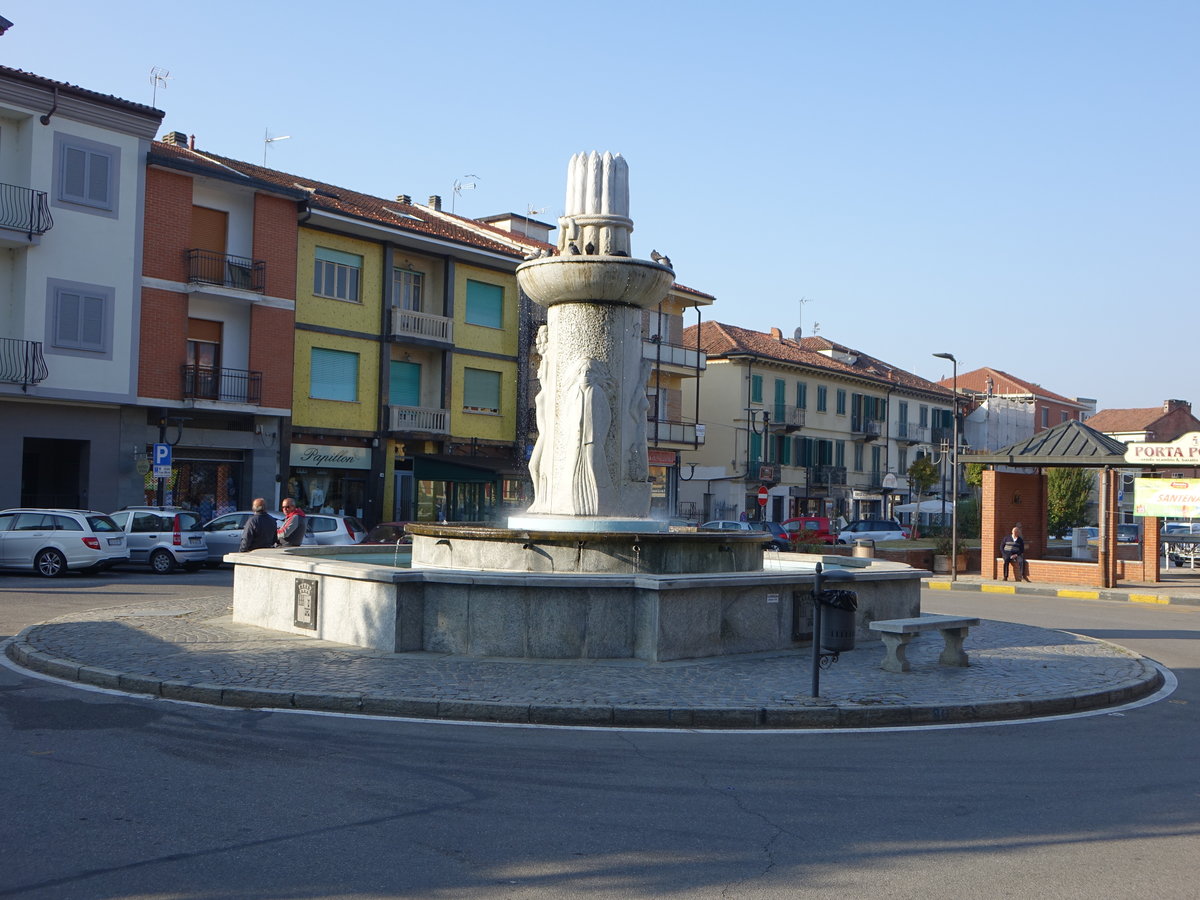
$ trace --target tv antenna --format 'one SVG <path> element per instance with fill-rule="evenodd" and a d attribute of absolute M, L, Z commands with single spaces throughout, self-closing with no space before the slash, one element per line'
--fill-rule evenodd
<path fill-rule="evenodd" d="M 462 176 L 454 181 L 452 185 L 452 215 L 455 211 L 456 199 L 461 195 L 462 191 L 476 189 L 477 185 L 475 182 L 465 182 L 464 179 L 478 179 L 479 175 L 470 174 Z"/>
<path fill-rule="evenodd" d="M 152 106 L 156 106 L 156 98 L 158 87 L 161 85 L 164 90 L 168 87 L 167 82 L 171 77 L 169 70 L 161 66 L 156 65 L 151 67 L 150 72 L 150 82 L 153 86 L 152 95 Z"/>
<path fill-rule="evenodd" d="M 802 297 L 797 301 L 799 310 L 798 325 L 794 336 L 796 340 L 800 340 L 803 336 L 802 323 L 804 305 L 813 302 L 813 298 Z"/>
<path fill-rule="evenodd" d="M 267 161 L 267 149 L 269 145 L 275 142 L 290 139 L 290 135 L 271 137 L 269 133 L 269 129 L 264 129 L 264 137 L 263 166 L 266 167 Z"/>
<path fill-rule="evenodd" d="M 533 204 L 527 204 L 527 215 L 532 216 L 541 215 L 547 211 L 548 207 L 535 208 Z"/>

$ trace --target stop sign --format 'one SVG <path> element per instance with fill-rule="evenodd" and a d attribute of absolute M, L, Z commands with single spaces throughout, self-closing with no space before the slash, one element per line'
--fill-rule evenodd
<path fill-rule="evenodd" d="M 761 507 L 765 507 L 767 503 L 768 491 L 765 486 L 760 486 L 758 493 L 758 503 Z"/>

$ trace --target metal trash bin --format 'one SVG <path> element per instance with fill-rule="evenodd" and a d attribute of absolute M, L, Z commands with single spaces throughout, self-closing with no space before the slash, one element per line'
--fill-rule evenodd
<path fill-rule="evenodd" d="M 816 598 L 822 604 L 821 617 L 821 646 L 832 652 L 854 650 L 856 629 L 857 593 L 847 590 L 824 590 Z"/>
<path fill-rule="evenodd" d="M 852 552 L 852 557 L 869 558 L 874 558 L 875 554 L 875 543 L 873 539 L 856 539 Z"/>

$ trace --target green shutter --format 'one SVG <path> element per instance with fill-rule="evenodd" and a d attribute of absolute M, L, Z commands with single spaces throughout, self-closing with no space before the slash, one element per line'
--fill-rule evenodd
<path fill-rule="evenodd" d="M 466 286 L 466 300 L 465 321 L 470 324 L 499 329 L 503 327 L 504 289 L 500 286 L 472 280 L 468 280 Z"/>
<path fill-rule="evenodd" d="M 749 461 L 752 465 L 761 460 L 762 454 L 762 435 L 751 431 L 750 438 L 750 457 Z"/>
<path fill-rule="evenodd" d="M 389 376 L 389 404 L 397 406 L 420 407 L 421 366 L 417 363 L 398 361 L 391 361 Z"/>
<path fill-rule="evenodd" d="M 312 398 L 346 401 L 357 401 L 357 397 L 359 356 L 354 353 L 313 347 L 311 351 L 310 394 Z"/>
<path fill-rule="evenodd" d="M 318 246 L 315 251 L 315 259 L 355 268 L 362 269 L 363 256 L 359 255 L 353 254 Z"/>
<path fill-rule="evenodd" d="M 763 395 L 763 378 L 759 375 L 751 375 L 751 402 L 756 402 L 761 403 Z"/>
<path fill-rule="evenodd" d="M 501 376 L 499 372 L 466 368 L 464 372 L 463 385 L 463 409 L 500 412 L 500 398 Z"/>

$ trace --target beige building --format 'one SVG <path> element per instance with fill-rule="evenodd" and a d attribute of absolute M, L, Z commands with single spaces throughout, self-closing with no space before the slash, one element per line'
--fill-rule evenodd
<path fill-rule="evenodd" d="M 707 424 L 705 444 L 685 456 L 680 494 L 681 511 L 693 511 L 698 520 L 746 517 L 779 521 L 797 515 L 843 516 L 848 519 L 890 515 L 894 504 L 911 499 L 906 470 L 917 457 L 930 454 L 941 465 L 943 441 L 948 449 L 953 429 L 953 394 L 934 383 L 854 349 L 817 336 L 800 339 L 785 338 L 778 328 L 766 334 L 717 322 L 707 322 L 685 329 L 684 345 L 699 347 L 708 357 L 703 379 L 683 385 L 683 405 L 696 402 L 694 390 L 699 389 L 699 419 Z M 759 491 L 766 487 L 766 504 L 759 506 Z M 946 484 L 950 484 L 949 464 L 945 464 Z"/>

